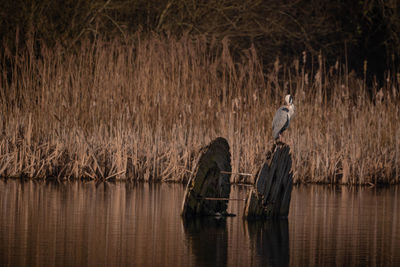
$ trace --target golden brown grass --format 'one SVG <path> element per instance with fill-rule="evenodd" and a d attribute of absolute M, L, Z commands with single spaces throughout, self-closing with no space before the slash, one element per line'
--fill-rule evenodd
<path fill-rule="evenodd" d="M 234 61 L 230 53 L 228 40 L 210 42 L 204 36 L 182 38 L 151 36 L 143 39 L 138 33 L 133 41 L 84 41 L 76 52 L 41 47 L 41 57 L 35 57 L 32 48 L 12 54 L 5 48 L 1 55 L 1 70 L 0 127 L 2 134 L 0 144 L 0 176 L 43 178 L 47 177 L 68 178 L 119 179 L 181 181 L 186 178 L 198 149 L 219 135 L 227 138 L 231 147 L 233 172 L 255 172 L 271 142 L 271 124 L 273 115 L 287 92 L 294 94 L 296 114 L 286 134 L 292 149 L 295 182 L 349 183 L 354 184 L 399 182 L 400 140 L 399 81 L 390 76 L 382 90 L 370 97 L 365 92 L 365 82 L 357 78 L 339 63 L 327 70 L 321 56 L 312 70 L 303 67 L 306 57 L 294 61 L 291 66 L 283 66 L 277 61 L 270 73 L 263 73 L 260 61 L 254 49 L 244 50 L 240 59 Z M 241 182 L 244 178 L 233 174 L 232 181 Z"/>

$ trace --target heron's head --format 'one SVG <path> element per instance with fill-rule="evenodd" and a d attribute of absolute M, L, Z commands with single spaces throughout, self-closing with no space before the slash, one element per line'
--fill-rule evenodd
<path fill-rule="evenodd" d="M 288 94 L 288 95 L 285 96 L 285 102 L 288 106 L 293 104 L 293 97 L 292 96 Z"/>

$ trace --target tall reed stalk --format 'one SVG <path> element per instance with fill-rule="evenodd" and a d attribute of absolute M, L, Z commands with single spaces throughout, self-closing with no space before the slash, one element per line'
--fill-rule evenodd
<path fill-rule="evenodd" d="M 76 51 L 67 51 L 58 47 L 50 49 L 42 45 L 40 54 L 31 47 L 13 54 L 5 47 L 0 56 L 1 64 L 0 127 L 1 131 L 0 152 L 0 176 L 41 178 L 54 177 L 61 179 L 75 178 L 183 181 L 193 167 L 193 163 L 199 149 L 217 136 L 226 136 L 231 146 L 233 172 L 255 172 L 272 140 L 271 123 L 275 110 L 281 105 L 284 95 L 289 92 L 294 96 L 296 114 L 285 135 L 292 149 L 295 182 L 343 183 L 354 184 L 399 182 L 400 145 L 399 76 L 390 75 L 383 89 L 368 96 L 365 89 L 365 82 L 346 70 L 346 66 L 338 62 L 334 67 L 326 66 L 321 55 L 311 70 L 306 68 L 306 55 L 289 66 L 284 66 L 277 60 L 273 69 L 265 74 L 254 47 L 244 51 L 239 59 L 233 60 L 227 38 L 220 42 L 201 36 L 195 37 L 186 35 L 181 38 L 153 36 L 143 37 L 138 33 L 132 40 L 84 40 Z M 252 179 L 232 175 L 232 182 L 248 182 Z"/>

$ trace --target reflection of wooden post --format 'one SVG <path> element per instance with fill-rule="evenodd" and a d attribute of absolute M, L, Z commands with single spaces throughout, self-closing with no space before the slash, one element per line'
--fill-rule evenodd
<path fill-rule="evenodd" d="M 245 204 L 244 217 L 247 218 L 257 217 L 264 218 L 288 217 L 292 187 L 293 172 L 291 171 L 292 162 L 289 145 L 278 143 L 277 145 L 273 145 L 272 149 L 267 154 L 266 159 L 257 172 L 254 187 L 249 192 Z"/>
<path fill-rule="evenodd" d="M 251 253 L 251 262 L 256 266 L 289 266 L 290 253 L 289 250 L 289 242 L 288 219 L 280 219 L 282 220 L 244 221 L 244 230 L 249 241 L 249 245 Z"/>
<path fill-rule="evenodd" d="M 189 179 L 185 193 L 181 213 L 183 217 L 190 217 L 204 215 L 226 214 L 230 190 L 231 155 L 230 157 L 229 145 L 226 139 L 219 137 L 211 142 L 210 144 L 202 149 L 199 156 L 193 172 Z M 224 200 L 214 200 L 211 198 L 220 198 Z"/>
<path fill-rule="evenodd" d="M 214 266 L 226 266 L 228 253 L 228 239 L 227 220 L 213 217 L 197 217 L 188 219 L 183 218 L 182 222 L 183 224 L 186 242 L 185 243 L 193 256 L 194 256 L 194 262 L 196 266 L 208 266 L 210 262 Z"/>

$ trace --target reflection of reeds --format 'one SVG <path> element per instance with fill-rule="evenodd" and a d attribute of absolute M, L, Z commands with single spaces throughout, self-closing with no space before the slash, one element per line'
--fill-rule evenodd
<path fill-rule="evenodd" d="M 292 149 L 295 181 L 358 183 L 399 182 L 400 130 L 398 97 L 399 81 L 388 78 L 385 88 L 371 98 L 365 93 L 364 82 L 344 71 L 340 64 L 326 71 L 321 57 L 314 71 L 302 67 L 305 59 L 295 60 L 292 66 L 282 66 L 277 59 L 274 69 L 264 75 L 260 61 L 254 49 L 245 50 L 240 59 L 234 61 L 230 54 L 227 40 L 209 43 L 204 37 L 191 38 L 184 36 L 178 40 L 172 37 L 157 37 L 143 38 L 138 34 L 134 41 L 86 41 L 74 52 L 42 47 L 39 58 L 31 48 L 13 55 L 5 48 L 1 55 L 0 82 L 1 86 L 0 125 L 2 132 L 0 144 L 0 175 L 5 176 L 138 179 L 151 180 L 155 179 L 181 181 L 192 167 L 193 160 L 199 148 L 218 136 L 226 136 L 231 146 L 233 172 L 251 172 L 256 170 L 271 139 L 271 123 L 273 114 L 287 92 L 291 92 L 295 97 L 296 115 L 286 134 Z M 238 181 L 243 177 L 233 176 L 231 180 Z"/>

